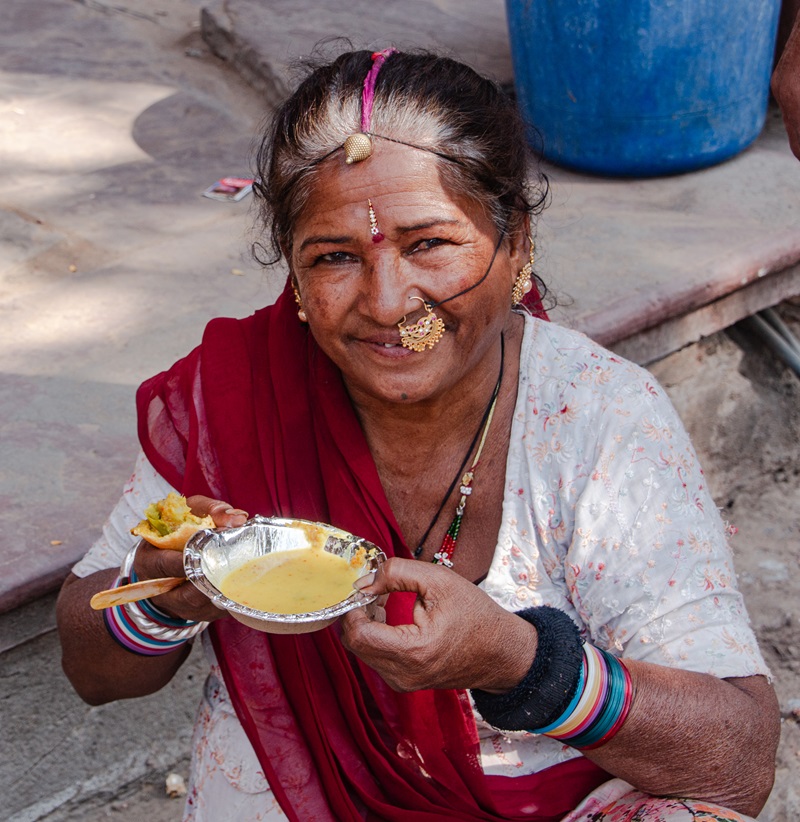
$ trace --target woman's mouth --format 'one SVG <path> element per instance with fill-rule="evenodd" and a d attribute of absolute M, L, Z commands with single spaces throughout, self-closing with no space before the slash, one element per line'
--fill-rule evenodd
<path fill-rule="evenodd" d="M 403 347 L 397 335 L 382 334 L 369 337 L 361 338 L 362 343 L 382 354 L 391 352 L 392 356 L 397 356 L 402 352 L 403 354 L 410 353 L 407 349 Z"/>

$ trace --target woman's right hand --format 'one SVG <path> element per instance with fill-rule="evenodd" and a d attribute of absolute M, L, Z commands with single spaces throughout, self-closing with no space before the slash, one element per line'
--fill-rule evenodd
<path fill-rule="evenodd" d="M 169 615 L 187 620 L 212 622 L 227 613 L 215 606 L 200 590 L 188 581 L 167 593 L 151 599 L 155 606 Z M 139 580 L 185 576 L 182 551 L 159 549 L 142 540 L 137 550 L 134 565 L 134 569 Z M 248 518 L 247 512 L 232 508 L 229 503 L 204 496 L 193 496 L 186 499 L 193 513 L 198 516 L 212 516 L 216 527 L 235 527 L 243 524 Z"/>
<path fill-rule="evenodd" d="M 389 626 L 381 621 L 379 608 L 377 615 L 364 608 L 356 608 L 341 617 L 341 639 L 346 648 L 379 673 L 390 686 L 399 691 L 412 691 L 428 688 L 477 688 L 502 693 L 513 688 L 529 669 L 536 652 L 538 634 L 529 623 L 503 608 L 478 587 L 451 570 L 438 565 L 394 557 L 383 563 L 377 573 L 361 580 L 357 587 L 363 592 L 381 597 L 394 592 L 411 592 L 418 595 L 413 610 L 413 623 Z"/>
<path fill-rule="evenodd" d="M 140 697 L 157 691 L 169 682 L 188 655 L 190 646 L 186 644 L 167 654 L 151 656 L 141 656 L 121 647 L 106 630 L 102 613 L 91 608 L 89 602 L 94 594 L 113 585 L 116 569 L 106 569 L 82 578 L 70 573 L 62 587 L 57 604 L 58 625 L 62 648 L 62 663 L 65 674 L 83 699 L 94 706 L 122 698 Z M 181 618 L 202 621 L 211 621 L 225 615 L 188 581 L 169 593 L 152 599 L 153 603 L 165 612 Z M 184 575 L 182 552 L 155 548 L 145 543 L 138 549 L 134 564 L 138 578 L 145 579 Z M 234 509 L 226 502 L 205 497 L 192 497 L 187 500 L 193 512 L 201 516 L 211 515 L 217 527 L 236 526 L 247 520 L 246 512 Z"/>

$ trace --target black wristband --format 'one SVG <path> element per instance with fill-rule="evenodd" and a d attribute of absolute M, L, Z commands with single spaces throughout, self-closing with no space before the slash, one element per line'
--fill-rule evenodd
<path fill-rule="evenodd" d="M 512 731 L 545 728 L 561 716 L 574 696 L 579 682 L 583 658 L 582 642 L 578 628 L 566 613 L 550 606 L 540 606 L 517 612 L 517 616 L 524 619 L 536 628 L 538 636 L 537 652 L 529 671 L 514 689 L 504 694 L 493 694 L 477 689 L 471 691 L 476 707 L 485 721 L 499 729 Z"/>

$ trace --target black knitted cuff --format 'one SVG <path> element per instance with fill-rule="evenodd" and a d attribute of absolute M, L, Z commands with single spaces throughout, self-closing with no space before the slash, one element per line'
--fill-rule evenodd
<path fill-rule="evenodd" d="M 514 689 L 507 693 L 498 695 L 475 689 L 471 691 L 476 706 L 484 720 L 496 728 L 509 731 L 524 730 L 534 731 L 553 723 L 566 710 L 576 691 L 579 681 L 583 658 L 582 643 L 578 629 L 568 614 L 549 606 L 541 606 L 519 611 L 517 615 L 533 625 L 537 630 L 538 642 L 535 658 L 527 674 Z"/>

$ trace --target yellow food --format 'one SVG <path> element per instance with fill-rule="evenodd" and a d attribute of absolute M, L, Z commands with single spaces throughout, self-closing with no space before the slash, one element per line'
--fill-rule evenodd
<path fill-rule="evenodd" d="M 311 612 L 336 604 L 353 592 L 353 583 L 363 572 L 364 552 L 350 560 L 322 550 L 318 546 L 270 553 L 250 560 L 223 578 L 218 588 L 230 599 L 256 609 L 272 613 L 295 614 Z"/>
<path fill-rule="evenodd" d="M 131 530 L 132 534 L 140 536 L 148 542 L 160 548 L 182 551 L 189 538 L 199 530 L 216 527 L 214 521 L 210 516 L 199 517 L 191 513 L 185 498 L 171 491 L 165 499 L 152 503 L 145 511 L 145 519 Z"/>

